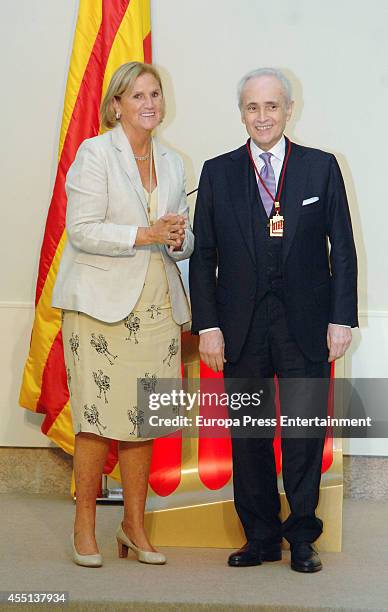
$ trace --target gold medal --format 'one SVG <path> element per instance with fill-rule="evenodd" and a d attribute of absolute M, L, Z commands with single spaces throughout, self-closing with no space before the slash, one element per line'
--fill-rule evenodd
<path fill-rule="evenodd" d="M 270 219 L 270 236 L 273 237 L 283 237 L 284 219 L 285 218 L 281 215 L 277 214 L 275 216 Z"/>
<path fill-rule="evenodd" d="M 276 200 L 274 204 L 276 215 L 270 219 L 270 237 L 283 237 L 284 223 L 284 217 L 279 214 L 280 204 Z"/>

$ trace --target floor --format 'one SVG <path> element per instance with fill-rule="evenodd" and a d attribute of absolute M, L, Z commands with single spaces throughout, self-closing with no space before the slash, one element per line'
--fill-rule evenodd
<path fill-rule="evenodd" d="M 230 550 L 162 548 L 169 560 L 166 566 L 146 566 L 137 562 L 133 556 L 127 560 L 118 558 L 114 533 L 122 512 L 121 506 L 99 506 L 97 510 L 98 540 L 104 559 L 104 567 L 95 569 L 81 568 L 71 562 L 69 539 L 74 509 L 73 502 L 66 496 L 46 497 L 39 495 L 1 494 L 0 498 L 1 510 L 0 535 L 1 548 L 0 565 L 0 591 L 68 591 L 70 600 L 68 609 L 81 610 L 138 610 L 142 612 L 199 610 L 289 611 L 317 610 L 388 611 L 388 503 L 345 499 L 344 511 L 344 540 L 342 553 L 322 553 L 323 571 L 309 575 L 299 574 L 290 570 L 288 551 L 281 562 L 249 568 L 229 568 L 225 563 Z M 1 608 L 22 610 L 22 606 L 9 605 Z M 31 605 L 28 609 L 49 609 Z"/>

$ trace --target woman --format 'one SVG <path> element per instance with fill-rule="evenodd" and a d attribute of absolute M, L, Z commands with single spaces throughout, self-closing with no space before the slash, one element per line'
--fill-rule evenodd
<path fill-rule="evenodd" d="M 111 439 L 118 440 L 118 454 L 124 497 L 124 518 L 116 533 L 120 557 L 127 556 L 129 547 L 136 553 L 139 561 L 160 564 L 167 560 L 151 546 L 144 529 L 144 512 L 153 441 L 141 437 L 142 418 L 137 408 L 137 378 L 156 386 L 158 378 L 180 378 L 180 326 L 190 320 L 189 307 L 176 262 L 187 258 L 192 254 L 194 238 L 189 226 L 183 163 L 178 155 L 152 138 L 152 132 L 164 118 L 164 100 L 160 76 L 152 66 L 132 61 L 121 66 L 113 76 L 101 106 L 102 125 L 109 130 L 102 135 L 83 141 L 67 176 L 66 189 L 68 198 L 66 228 L 68 238 L 60 265 L 53 297 L 53 306 L 63 309 L 62 333 L 75 438 L 74 467 L 77 500 L 74 531 L 72 535 L 73 559 L 78 565 L 97 566 L 103 565 L 95 537 L 95 502 Z"/>

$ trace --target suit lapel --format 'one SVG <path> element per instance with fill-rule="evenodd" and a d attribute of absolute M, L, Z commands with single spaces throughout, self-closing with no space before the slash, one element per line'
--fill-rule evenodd
<path fill-rule="evenodd" d="M 167 151 L 160 143 L 153 139 L 153 149 L 155 168 L 157 178 L 158 190 L 158 219 L 167 212 L 167 208 L 170 184 L 169 176 L 168 156 Z"/>
<path fill-rule="evenodd" d="M 283 243 L 283 262 L 285 262 L 294 238 L 301 211 L 304 192 L 308 174 L 308 163 L 304 151 L 298 145 L 291 143 L 292 147 L 286 171 L 283 192 L 280 203 L 281 207 L 281 212 L 284 216 L 285 221 L 285 225 Z"/>
<path fill-rule="evenodd" d="M 118 152 L 118 159 L 123 170 L 127 175 L 133 186 L 145 211 L 147 211 L 147 203 L 143 187 L 134 156 L 130 145 L 121 125 L 119 125 L 112 129 L 111 132 L 112 143 Z"/>
<path fill-rule="evenodd" d="M 229 185 L 230 200 L 234 209 L 239 228 L 248 249 L 254 265 L 256 265 L 252 220 L 252 201 L 253 196 L 257 207 L 257 195 L 250 189 L 251 173 L 251 166 L 248 154 L 244 145 L 230 154 L 231 161 L 227 177 Z"/>

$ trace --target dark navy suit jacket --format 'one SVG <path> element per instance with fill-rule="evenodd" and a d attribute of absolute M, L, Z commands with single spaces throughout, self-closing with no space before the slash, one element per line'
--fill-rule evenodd
<path fill-rule="evenodd" d="M 292 143 L 281 200 L 281 211 L 285 219 L 285 224 L 282 248 L 282 270 L 285 306 L 290 329 L 300 349 L 312 361 L 327 360 L 327 326 L 329 322 L 357 327 L 357 261 L 350 216 L 343 179 L 335 155 Z M 205 162 L 200 180 L 194 220 L 195 247 L 190 262 L 190 288 L 192 311 L 192 333 L 211 327 L 220 327 L 224 335 L 226 360 L 233 362 L 238 359 L 248 331 L 255 303 L 257 280 L 257 266 L 253 233 L 252 206 L 251 198 L 256 196 L 249 187 L 254 172 L 245 145 L 237 149 Z M 303 200 L 318 196 L 317 202 L 303 206 Z"/>

